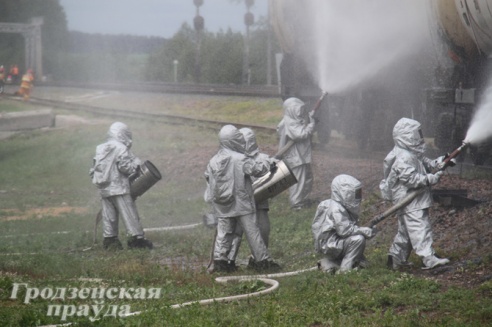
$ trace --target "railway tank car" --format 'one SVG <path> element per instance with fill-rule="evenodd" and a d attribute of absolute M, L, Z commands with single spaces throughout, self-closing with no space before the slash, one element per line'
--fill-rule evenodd
<path fill-rule="evenodd" d="M 436 34 L 448 62 L 447 66 L 444 60 L 440 60 L 436 72 L 438 85 L 425 91 L 425 98 L 424 105 L 430 121 L 435 132 L 435 143 L 438 148 L 449 149 L 458 146 L 464 138 L 474 112 L 481 101 L 492 77 L 490 56 L 492 55 L 492 0 L 435 0 L 430 2 L 431 8 L 431 28 Z M 471 147 L 470 151 L 475 164 L 483 164 L 491 154 L 492 142 L 489 140 L 478 146 Z"/>
<path fill-rule="evenodd" d="M 420 2 L 427 7 L 419 13 L 426 25 L 426 35 L 418 36 L 427 39 L 416 46 L 413 53 L 391 63 L 371 78 L 330 96 L 319 113 L 318 138 L 321 143 L 328 142 L 332 129 L 355 140 L 361 148 L 367 147 L 376 150 L 386 148 L 393 142 L 388 136 L 395 122 L 403 116 L 412 117 L 421 121 L 426 135 L 434 138 L 435 145 L 442 151 L 449 151 L 462 141 L 470 120 L 484 90 L 490 74 L 488 58 L 492 51 L 492 0 L 433 0 Z M 317 43 L 324 42 L 341 32 L 344 25 L 333 31 L 325 31 L 326 39 L 320 41 L 320 35 L 312 33 L 313 16 L 306 2 L 293 0 L 269 0 L 270 10 L 270 22 L 282 50 L 281 60 L 278 66 L 281 98 L 295 96 L 310 104 L 315 102 L 323 90 L 309 65 L 320 55 Z M 486 145 L 473 150 L 475 163 L 484 163 L 484 153 L 490 152 Z M 330 19 L 329 6 L 320 6 L 317 14 Z M 383 9 L 375 13 L 383 15 L 392 15 Z M 358 51 L 372 51 L 369 42 L 366 50 L 362 46 Z M 383 5 L 390 5 L 388 0 L 375 1 Z M 362 1 L 351 1 L 355 7 Z M 402 35 L 404 43 L 406 35 Z"/>

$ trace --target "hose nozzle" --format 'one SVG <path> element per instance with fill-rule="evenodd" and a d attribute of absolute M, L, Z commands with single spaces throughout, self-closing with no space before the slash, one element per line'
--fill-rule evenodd
<path fill-rule="evenodd" d="M 454 150 L 453 152 L 446 156 L 444 160 L 439 164 L 438 169 L 440 171 L 444 171 L 448 166 L 452 165 L 453 162 L 451 161 L 454 159 L 464 150 L 471 144 L 468 142 L 463 141 L 461 146 Z"/>

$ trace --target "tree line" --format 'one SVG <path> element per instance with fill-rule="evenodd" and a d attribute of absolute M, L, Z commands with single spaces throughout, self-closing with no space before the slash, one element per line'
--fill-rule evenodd
<path fill-rule="evenodd" d="M 124 35 L 91 34 L 68 30 L 65 12 L 58 0 L 1 0 L 0 5 L 0 23 L 29 23 L 32 17 L 44 17 L 44 23 L 41 29 L 43 52 L 43 71 L 48 78 L 58 81 L 93 82 L 160 82 L 241 84 L 243 80 L 243 65 L 245 41 L 242 33 L 229 30 L 212 33 L 204 30 L 198 34 L 192 27 L 185 23 L 172 38 L 148 37 L 144 36 Z M 262 18 L 250 28 L 249 49 L 250 84 L 265 84 L 267 80 L 267 49 L 268 31 L 266 19 Z M 7 67 L 14 63 L 19 65 L 21 72 L 30 67 L 24 67 L 25 49 L 23 37 L 19 34 L 0 33 L 0 63 Z M 275 77 L 274 73 L 270 72 L 271 76 Z M 274 44 L 273 49 L 279 48 Z"/>

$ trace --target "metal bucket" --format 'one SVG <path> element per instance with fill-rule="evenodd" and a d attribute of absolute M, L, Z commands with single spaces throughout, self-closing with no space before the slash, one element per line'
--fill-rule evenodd
<path fill-rule="evenodd" d="M 143 194 L 162 178 L 160 173 L 158 169 L 149 161 L 145 161 L 142 165 L 139 166 L 140 168 L 135 176 L 130 181 L 130 190 L 132 198 L 135 199 Z"/>
<path fill-rule="evenodd" d="M 296 178 L 290 169 L 282 160 L 277 163 L 277 169 L 273 174 L 270 172 L 258 179 L 253 183 L 254 197 L 256 202 L 261 202 L 267 199 L 274 197 L 298 182 Z"/>

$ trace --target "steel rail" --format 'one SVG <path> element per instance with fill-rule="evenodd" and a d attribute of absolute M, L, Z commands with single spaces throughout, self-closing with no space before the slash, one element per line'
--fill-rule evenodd
<path fill-rule="evenodd" d="M 276 135 L 276 128 L 268 126 L 206 119 L 201 118 L 159 113 L 149 113 L 133 110 L 124 110 L 112 108 L 108 108 L 82 104 L 35 97 L 31 97 L 29 103 L 36 104 L 73 111 L 82 111 L 104 116 L 118 117 L 138 119 L 169 124 L 176 124 L 192 126 L 198 126 L 217 130 L 227 124 L 232 124 L 239 128 L 248 127 L 253 129 L 258 132 L 262 132 L 271 135 Z M 476 165 L 469 163 L 461 163 L 449 170 L 450 172 L 460 174 L 472 171 L 482 171 L 488 173 L 492 171 L 492 166 L 488 165 Z M 313 144 L 313 150 L 322 155 L 328 155 L 327 151 L 317 146 L 317 144 Z M 20 98 L 12 95 L 5 94 L 3 95 L 12 99 L 20 100 Z M 361 151 L 369 155 L 372 151 Z M 228 95 L 235 96 L 239 94 L 228 93 Z M 182 88 L 180 93 L 187 93 Z M 229 86 L 223 86 L 225 90 Z M 200 87 L 204 87 L 202 84 Z M 219 95 L 217 92 L 215 95 Z"/>
<path fill-rule="evenodd" d="M 208 84 L 196 84 L 174 83 L 155 82 L 135 83 L 82 83 L 66 81 L 64 82 L 41 82 L 36 85 L 40 86 L 61 87 L 67 87 L 91 89 L 104 90 L 132 91 L 141 92 L 168 93 L 193 94 L 219 95 L 263 97 L 273 97 L 280 98 L 279 86 L 273 85 L 260 85 Z"/>
<path fill-rule="evenodd" d="M 133 110 L 125 110 L 88 105 L 84 104 L 46 99 L 35 97 L 31 97 L 29 103 L 36 104 L 73 111 L 82 111 L 105 116 L 120 117 L 138 119 L 153 121 L 158 121 L 163 123 L 187 125 L 200 126 L 216 129 L 220 129 L 223 125 L 232 124 L 239 128 L 246 127 L 269 134 L 274 134 L 277 130 L 273 127 L 251 124 L 214 120 L 160 113 L 150 113 Z"/>

